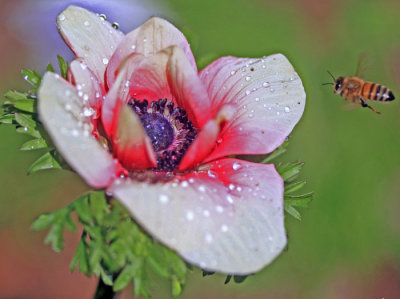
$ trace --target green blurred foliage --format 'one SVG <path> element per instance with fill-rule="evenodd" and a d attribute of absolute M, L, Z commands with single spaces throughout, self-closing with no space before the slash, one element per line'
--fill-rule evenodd
<path fill-rule="evenodd" d="M 303 118 L 293 132 L 287 152 L 281 157 L 281 161 L 305 160 L 301 177 L 309 179 L 306 189 L 315 191 L 315 198 L 308 209 L 302 209 L 302 223 L 289 217 L 286 222 L 289 239 L 288 249 L 271 265 L 239 285 L 231 284 L 224 286 L 224 277 L 217 275 L 200 278 L 201 273 L 190 274 L 182 298 L 258 297 L 287 298 L 353 298 L 336 294 L 335 283 L 344 272 L 344 278 L 356 276 L 357 280 L 350 280 L 347 287 L 361 297 L 372 292 L 377 283 L 378 271 L 387 264 L 400 267 L 400 223 L 399 219 L 400 145 L 399 75 L 400 63 L 400 3 L 396 1 L 339 1 L 283 0 L 279 1 L 253 0 L 229 0 L 209 1 L 165 0 L 161 1 L 175 14 L 169 19 L 187 34 L 197 59 L 203 66 L 217 57 L 227 55 L 246 57 L 257 57 L 279 52 L 287 56 L 303 80 L 307 95 L 306 109 Z M 25 170 L 39 155 L 15 150 L 26 138 L 0 125 L 1 149 L 0 187 L 1 209 L 0 224 L 2 228 L 14 231 L 17 236 L 25 236 L 30 223 L 38 214 L 59 208 L 70 202 L 87 187 L 69 173 L 52 172 L 24 177 Z M 332 81 L 326 70 L 330 70 L 335 76 L 355 74 L 359 55 L 366 51 L 370 57 L 370 66 L 363 78 L 389 86 L 398 98 L 389 104 L 369 103 L 383 113 L 379 116 L 367 109 L 344 110 L 342 98 L 333 94 L 331 86 L 321 86 L 321 83 Z M 376 296 L 388 298 L 392 286 L 388 285 Z M 33 245 L 32 237 L 24 239 L 17 241 L 25 246 Z M 170 286 L 160 286 L 159 292 L 154 294 L 155 298 L 167 296 L 162 291 Z M 19 87 L 14 83 L 10 86 L 1 86 L 1 90 Z M 393 280 L 383 281 L 389 285 Z"/>

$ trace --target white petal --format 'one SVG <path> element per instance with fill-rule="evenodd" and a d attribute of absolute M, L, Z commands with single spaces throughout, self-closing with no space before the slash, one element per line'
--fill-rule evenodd
<path fill-rule="evenodd" d="M 40 118 L 56 147 L 62 156 L 77 173 L 80 174 L 89 185 L 100 188 L 107 186 L 113 178 L 115 173 L 114 169 L 115 165 L 112 156 L 100 144 L 92 135 L 90 118 L 85 116 L 85 106 L 82 100 L 77 94 L 75 88 L 56 74 L 48 72 L 44 76 L 38 93 L 39 97 L 38 108 Z"/>
<path fill-rule="evenodd" d="M 108 63 L 119 43 L 124 37 L 123 33 L 113 28 L 109 22 L 103 20 L 96 14 L 78 6 L 70 6 L 57 17 L 57 25 L 61 34 L 66 42 L 77 56 L 84 59 L 89 68 L 94 72 L 98 79 L 104 82 L 104 74 Z"/>
<path fill-rule="evenodd" d="M 248 274 L 258 271 L 273 260 L 283 249 L 286 243 L 283 208 L 283 182 L 272 165 L 263 165 L 232 159 L 223 159 L 201 167 L 200 171 L 185 175 L 167 183 L 151 184 L 128 181 L 117 181 L 111 188 L 112 194 L 124 204 L 134 217 L 151 235 L 176 251 L 187 261 L 207 270 L 233 274 Z"/>

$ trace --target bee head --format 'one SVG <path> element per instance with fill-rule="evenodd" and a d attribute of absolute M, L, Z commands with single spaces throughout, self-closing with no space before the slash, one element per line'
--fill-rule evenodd
<path fill-rule="evenodd" d="M 344 78 L 343 76 L 339 76 L 339 77 L 335 79 L 334 88 L 334 92 L 336 93 L 340 93 L 340 91 L 341 91 Z"/>

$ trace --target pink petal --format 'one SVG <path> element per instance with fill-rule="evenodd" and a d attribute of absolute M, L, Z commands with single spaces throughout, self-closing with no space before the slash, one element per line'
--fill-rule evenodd
<path fill-rule="evenodd" d="M 179 165 L 178 170 L 183 171 L 197 165 L 205 159 L 210 153 L 214 149 L 215 145 L 218 141 L 218 137 L 224 124 L 229 121 L 234 114 L 234 107 L 230 105 L 225 105 L 220 110 L 216 118 L 208 121 L 205 125 L 200 131 L 195 140 L 188 149 Z"/>
<path fill-rule="evenodd" d="M 104 90 L 101 85 L 98 79 L 94 74 L 87 66 L 85 62 L 81 59 L 78 59 L 71 62 L 69 69 L 72 75 L 74 84 L 78 90 L 78 94 L 82 99 L 83 101 L 87 101 L 90 107 L 95 110 L 92 112 L 98 114 L 102 105 L 103 99 Z"/>
<path fill-rule="evenodd" d="M 258 164 L 232 159 L 223 159 L 203 166 L 197 171 L 180 176 L 170 182 L 153 184 L 135 182 L 131 180 L 120 180 L 115 182 L 110 190 L 117 199 L 126 206 L 137 222 L 141 225 L 155 238 L 176 251 L 189 262 L 207 270 L 233 274 L 248 274 L 258 271 L 271 262 L 284 248 L 286 241 L 283 207 L 283 182 L 273 165 Z"/>
<path fill-rule="evenodd" d="M 111 59 L 107 71 L 107 78 L 108 86 L 112 85 L 117 75 L 118 69 L 123 59 L 133 53 L 139 53 L 148 56 L 153 55 L 167 47 L 174 46 L 174 45 L 182 49 L 193 70 L 197 72 L 197 66 L 190 48 L 190 46 L 182 33 L 170 23 L 162 19 L 154 17 L 150 19 L 133 31 L 127 34 L 118 47 Z"/>
<path fill-rule="evenodd" d="M 200 77 L 206 87 L 215 109 L 227 103 L 235 105 L 237 112 L 232 121 L 226 125 L 220 136 L 221 141 L 207 159 L 207 161 L 234 154 L 263 154 L 270 153 L 282 143 L 302 116 L 305 104 L 305 93 L 300 78 L 286 58 L 281 53 L 258 59 L 228 57 L 224 57 L 217 60 L 200 72 Z"/>
<path fill-rule="evenodd" d="M 104 83 L 105 69 L 113 53 L 124 36 L 120 31 L 114 29 L 109 22 L 102 20 L 98 15 L 78 6 L 70 6 L 57 17 L 57 24 L 61 35 L 77 57 L 81 57 L 102 83 Z"/>
<path fill-rule="evenodd" d="M 118 159 L 119 162 L 126 168 L 130 170 L 145 169 L 158 166 L 157 165 L 156 157 L 149 138 L 138 117 L 137 116 L 128 105 L 122 105 L 120 113 L 118 111 L 114 116 L 116 127 L 111 136 L 113 143 L 114 154 Z"/>
<path fill-rule="evenodd" d="M 211 118 L 214 117 L 217 111 L 212 109 L 211 102 L 207 94 L 207 92 L 196 71 L 192 69 L 190 63 L 186 58 L 185 54 L 179 47 L 172 47 L 166 50 L 171 50 L 171 56 L 167 67 L 169 86 L 170 84 L 171 91 L 178 106 L 185 109 L 190 119 L 195 127 L 200 128 Z"/>
<path fill-rule="evenodd" d="M 48 72 L 44 75 L 38 92 L 39 98 L 38 106 L 39 116 L 57 149 L 72 168 L 90 185 L 97 188 L 102 188 L 107 186 L 115 178 L 115 164 L 112 157 L 104 147 L 92 136 L 90 118 L 85 116 L 84 110 L 88 108 L 83 102 L 82 99 L 78 96 L 75 88 L 56 74 Z"/>

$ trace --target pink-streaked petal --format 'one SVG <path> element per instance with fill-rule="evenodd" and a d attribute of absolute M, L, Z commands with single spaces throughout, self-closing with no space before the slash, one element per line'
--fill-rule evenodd
<path fill-rule="evenodd" d="M 130 97 L 129 90 L 129 85 L 126 84 L 127 80 L 127 73 L 125 69 L 123 69 L 118 76 L 116 81 L 111 88 L 105 97 L 101 113 L 102 120 L 104 128 L 108 136 L 112 134 L 112 129 L 114 116 L 116 112 L 117 102 L 127 103 Z"/>
<path fill-rule="evenodd" d="M 195 127 L 201 128 L 210 118 L 215 117 L 216 112 L 212 108 L 211 103 L 206 90 L 196 71 L 192 69 L 190 63 L 186 58 L 186 56 L 180 47 L 172 47 L 167 50 L 171 50 L 171 56 L 167 67 L 169 86 L 170 84 L 171 91 L 178 106 L 185 109 L 190 119 L 193 123 Z"/>
<path fill-rule="evenodd" d="M 123 33 L 113 28 L 110 23 L 102 19 L 96 14 L 78 6 L 70 6 L 57 17 L 57 25 L 60 32 L 65 41 L 76 55 L 84 60 L 88 66 L 95 74 L 100 81 L 104 84 L 105 69 L 112 55 L 120 42 L 124 37 Z"/>
<path fill-rule="evenodd" d="M 73 81 L 78 91 L 78 95 L 82 98 L 83 101 L 87 101 L 89 105 L 93 110 L 92 112 L 88 111 L 87 114 L 91 113 L 89 116 L 95 113 L 96 115 L 93 116 L 98 117 L 97 113 L 99 113 L 102 105 L 104 91 L 98 79 L 94 73 L 88 68 L 85 62 L 81 59 L 77 59 L 72 61 L 69 67 L 69 70 L 71 73 Z"/>
<path fill-rule="evenodd" d="M 172 46 L 176 46 L 182 49 L 193 70 L 197 72 L 197 67 L 190 46 L 182 33 L 178 29 L 168 22 L 159 18 L 155 17 L 150 19 L 133 31 L 127 34 L 118 47 L 111 59 L 107 71 L 107 82 L 112 83 L 116 76 L 116 72 L 124 58 L 135 52 L 140 53 L 146 56 L 153 55 L 166 48 Z"/>
<path fill-rule="evenodd" d="M 78 95 L 74 86 L 62 79 L 56 74 L 48 72 L 44 76 L 41 83 L 38 94 L 39 98 L 38 106 L 39 116 L 57 149 L 72 168 L 90 185 L 97 188 L 102 188 L 108 186 L 115 176 L 115 164 L 112 157 L 104 147 L 92 136 L 90 118 L 85 116 L 84 112 L 87 107 Z"/>
<path fill-rule="evenodd" d="M 213 149 L 218 141 L 218 137 L 221 131 L 221 127 L 227 122 L 229 121 L 234 114 L 234 106 L 230 105 L 224 105 L 220 110 L 216 118 L 208 121 L 204 127 L 201 130 L 195 140 L 188 149 L 179 165 L 178 170 L 183 171 L 197 165 L 205 159 Z"/>
<path fill-rule="evenodd" d="M 286 243 L 283 207 L 283 182 L 273 165 L 258 164 L 234 159 L 223 159 L 203 166 L 197 171 L 180 176 L 167 183 L 152 184 L 123 180 L 116 181 L 110 189 L 114 197 L 124 204 L 133 216 L 153 237 L 176 251 L 189 262 L 206 270 L 232 274 L 247 274 L 256 272 L 271 262 L 283 249 Z"/>
<path fill-rule="evenodd" d="M 114 154 L 118 159 L 119 162 L 126 168 L 132 170 L 151 168 L 157 166 L 156 157 L 149 138 L 138 117 L 137 116 L 128 105 L 123 105 L 120 112 L 116 113 L 114 121 L 116 125 L 115 132 L 113 132 L 111 136 L 113 143 Z"/>
<path fill-rule="evenodd" d="M 200 77 L 207 89 L 209 95 L 215 108 L 228 103 L 236 105 L 237 113 L 231 122 L 225 127 L 220 136 L 221 141 L 207 159 L 207 161 L 234 154 L 263 154 L 270 153 L 282 143 L 292 130 L 301 117 L 305 107 L 305 93 L 301 80 L 285 56 L 277 54 L 258 59 L 227 57 L 220 58 L 200 72 Z"/>

